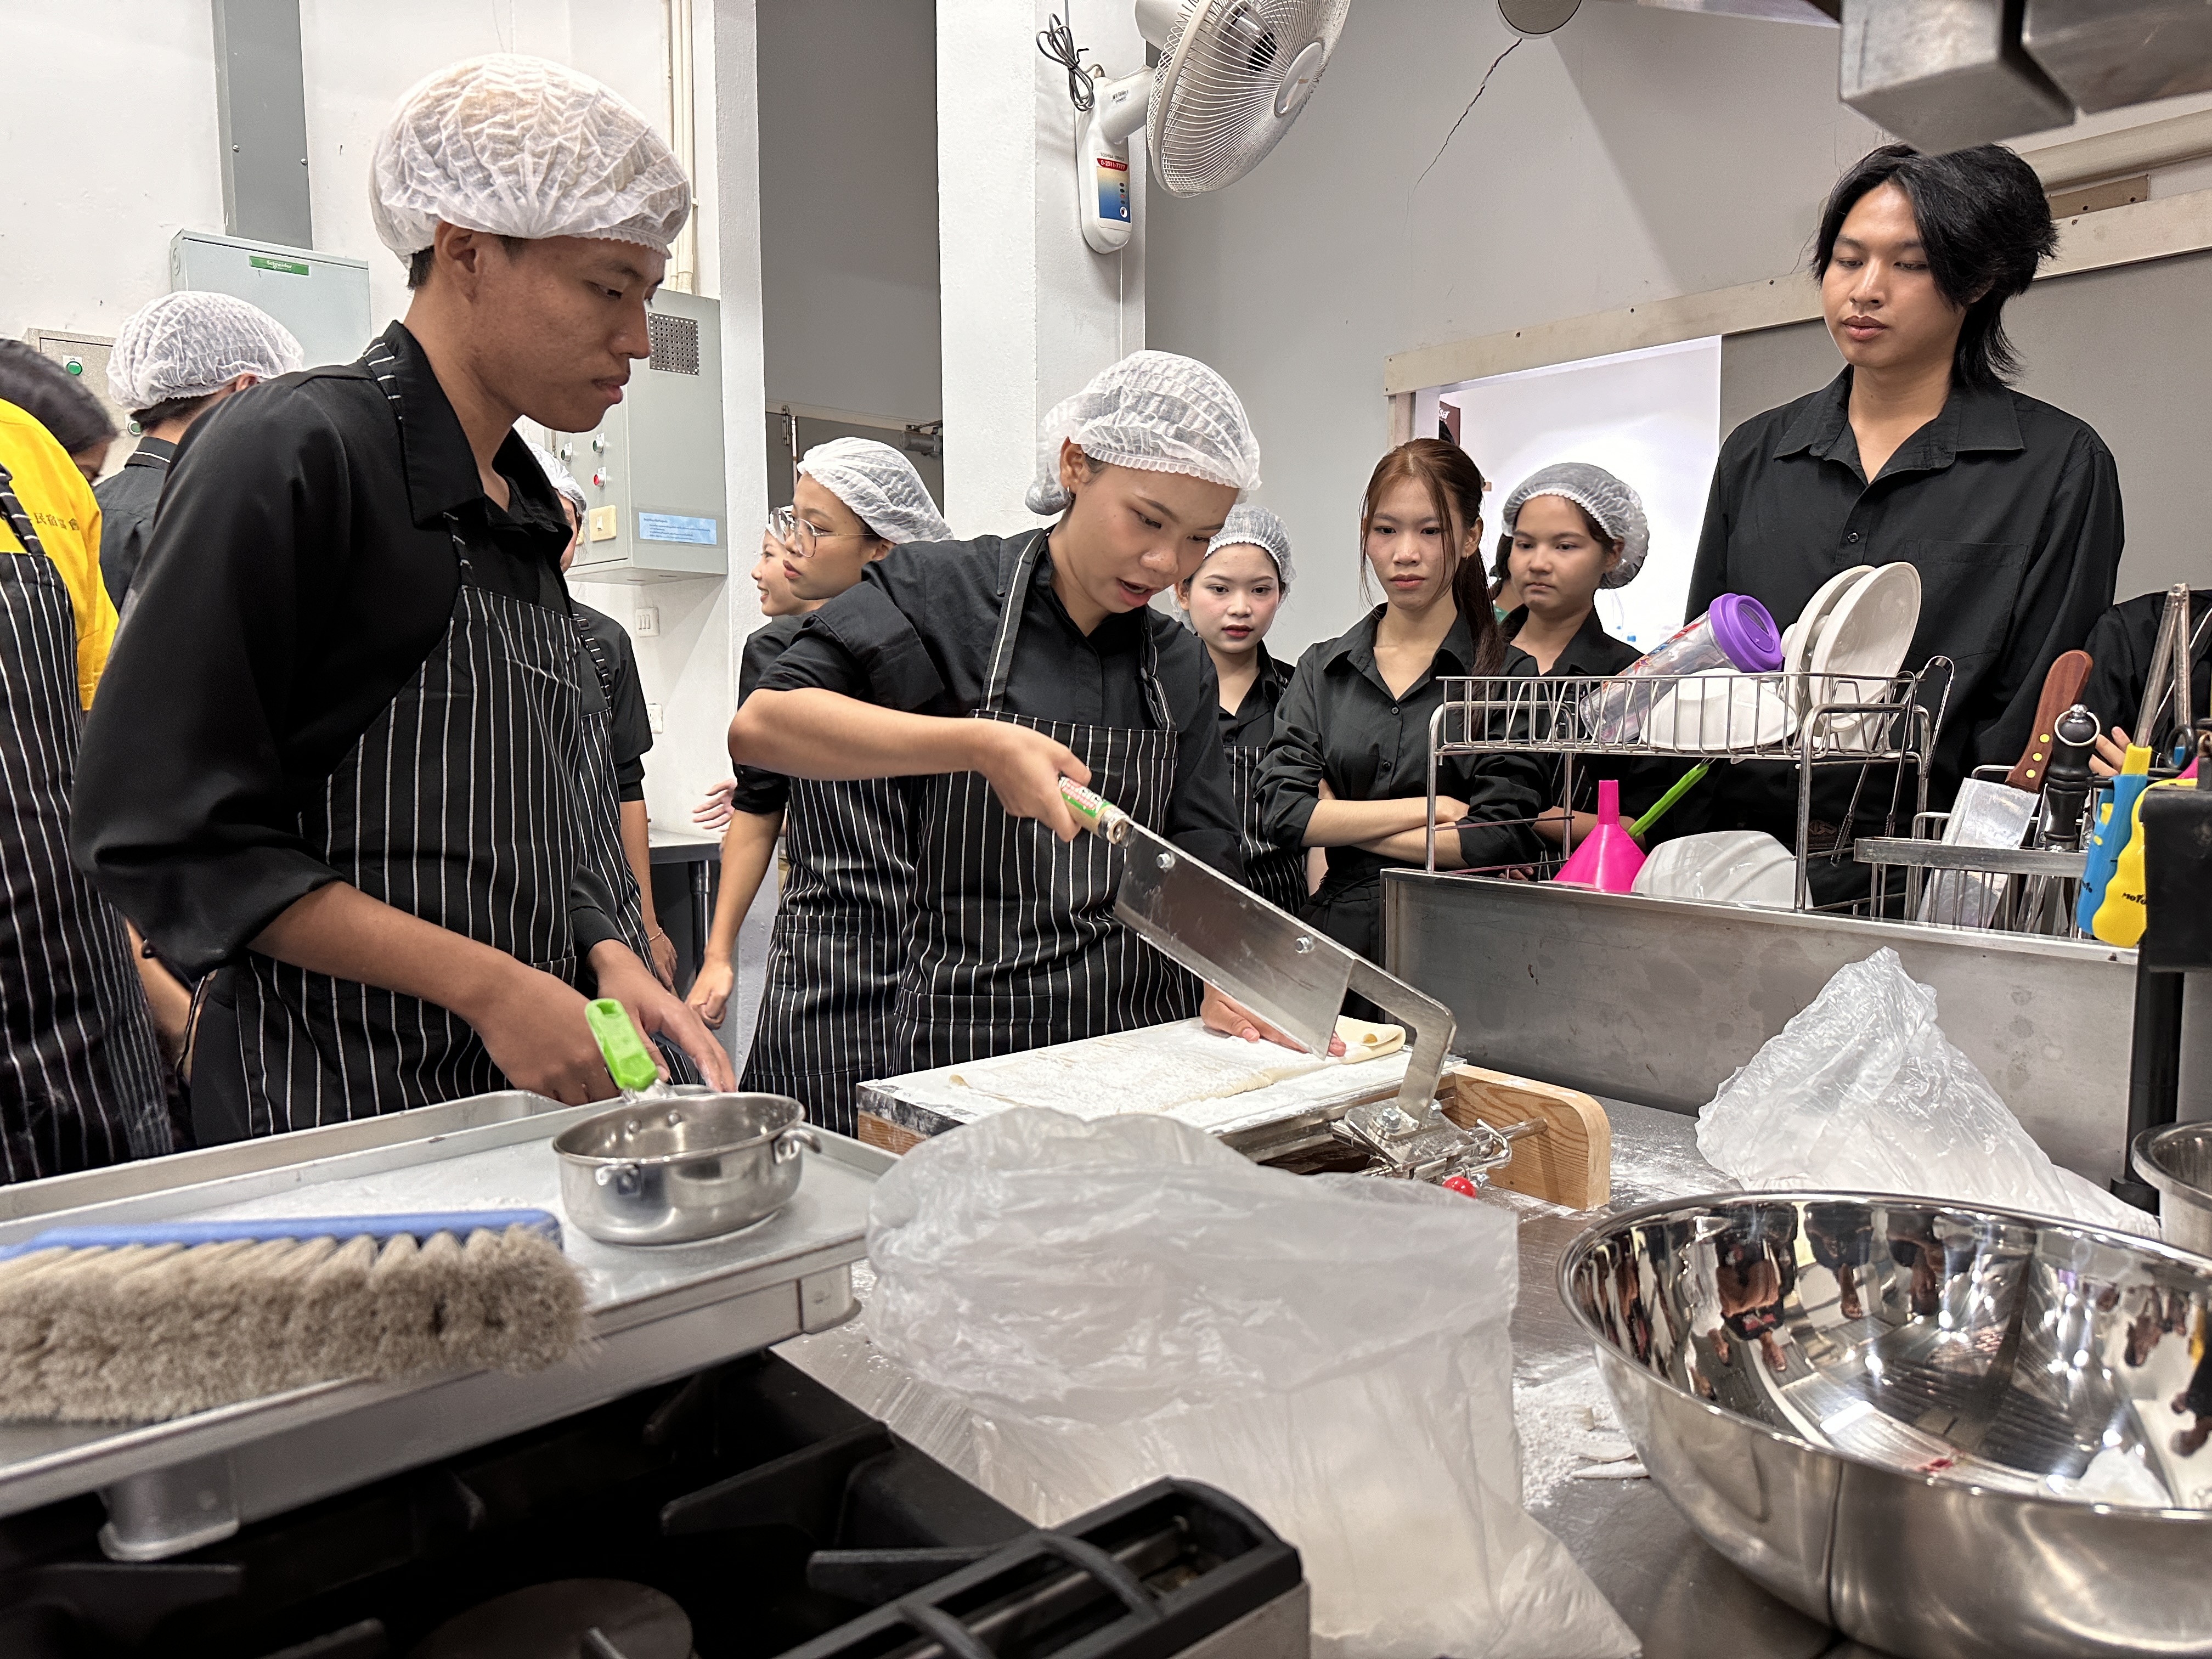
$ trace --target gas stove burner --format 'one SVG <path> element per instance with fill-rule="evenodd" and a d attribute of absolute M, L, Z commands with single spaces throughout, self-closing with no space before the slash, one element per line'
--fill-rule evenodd
<path fill-rule="evenodd" d="M 481 1603 L 437 1628 L 410 1653 L 409 1659 L 691 1659 L 692 1623 L 672 1598 L 644 1584 L 614 1579 L 576 1578 L 532 1585 Z"/>

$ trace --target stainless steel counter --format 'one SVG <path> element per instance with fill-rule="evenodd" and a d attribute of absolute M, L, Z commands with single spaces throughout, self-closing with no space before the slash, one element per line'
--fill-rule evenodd
<path fill-rule="evenodd" d="M 590 1348 L 572 1361 L 525 1376 L 481 1372 L 323 1383 L 155 1424 L 0 1424 L 0 1516 L 98 1490 L 112 1516 L 105 1546 L 121 1559 L 156 1559 L 227 1536 L 241 1524 L 548 1421 L 805 1332 L 830 1328 L 854 1311 L 850 1264 L 862 1258 L 867 1203 L 887 1155 L 824 1131 L 821 1156 L 809 1156 L 799 1194 L 779 1213 L 741 1232 L 690 1244 L 624 1249 L 564 1229 L 563 1248 L 585 1278 Z M 16 1242 L 49 1225 L 218 1218 L 533 1207 L 562 1212 L 550 1137 L 603 1107 L 571 1107 L 513 1091 L 9 1188 L 0 1208 L 0 1243 Z"/>
<path fill-rule="evenodd" d="M 1815 997 L 1837 969 L 1891 946 L 1911 976 L 1936 990 L 1943 1034 L 1973 1061 L 2032 1136 L 2055 1161 L 2100 1182 L 2121 1170 L 2135 988 L 2134 953 L 2102 944 L 1580 890 L 1559 886 L 1394 869 L 1383 872 L 1386 967 L 1446 1003 L 1459 1022 L 1455 1049 L 1475 1063 L 1586 1091 L 1693 1111 Z M 2185 1089 L 2212 1075 L 2212 1022 L 2199 1021 L 2183 1067 Z"/>
<path fill-rule="evenodd" d="M 1532 1514 L 1561 1540 L 1644 1644 L 1644 1659 L 1881 1659 L 1770 1595 L 1711 1548 L 1651 1481 L 1566 1480 Z M 1555 1288 L 1556 1265 L 1565 1248 L 1593 1219 L 1510 1194 L 1492 1194 L 1520 1212 L 1520 1291 L 1513 1326 L 1516 1393 L 1567 1376 L 1592 1364 L 1592 1347 L 1570 1320 Z M 1613 1211 L 1657 1200 L 1724 1189 L 1730 1184 L 1697 1154 L 1692 1115 L 1602 1100 L 1613 1127 Z"/>

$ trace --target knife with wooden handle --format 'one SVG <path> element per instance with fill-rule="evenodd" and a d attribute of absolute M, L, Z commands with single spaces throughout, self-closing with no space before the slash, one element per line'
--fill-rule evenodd
<path fill-rule="evenodd" d="M 2045 770 L 2053 753 L 2057 720 L 2077 702 L 2092 667 L 2092 659 L 2085 651 L 2075 650 L 2060 654 L 2048 672 L 2037 707 L 2030 743 L 2005 781 L 2009 787 L 2039 793 L 2045 782 Z"/>

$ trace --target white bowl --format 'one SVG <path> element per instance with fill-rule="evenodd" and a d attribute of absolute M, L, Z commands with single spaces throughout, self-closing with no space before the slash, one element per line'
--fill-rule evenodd
<path fill-rule="evenodd" d="M 1643 726 L 1646 740 L 1660 747 L 1702 753 L 1722 753 L 1778 745 L 1795 732 L 1796 721 L 1784 681 L 1775 675 L 1753 676 L 1726 671 L 1684 678 L 1656 700 Z"/>
<path fill-rule="evenodd" d="M 1772 836 L 1759 831 L 1735 830 L 1690 836 L 1662 842 L 1652 851 L 1636 878 L 1632 891 L 1650 896 L 1735 903 L 1777 909 L 1794 909 L 1796 893 L 1796 860 L 1790 850 Z"/>

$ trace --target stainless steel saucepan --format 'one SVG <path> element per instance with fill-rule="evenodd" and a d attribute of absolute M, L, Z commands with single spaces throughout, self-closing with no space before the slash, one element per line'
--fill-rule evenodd
<path fill-rule="evenodd" d="M 800 1184 L 804 1151 L 821 1152 L 820 1140 L 803 1124 L 804 1107 L 791 1097 L 765 1093 L 718 1093 L 683 1086 L 661 1097 L 639 1099 L 575 1123 L 552 1142 L 561 1164 L 561 1193 L 568 1219 L 592 1238 L 617 1245 L 690 1243 L 733 1231 L 765 1219 L 788 1203 Z"/>

